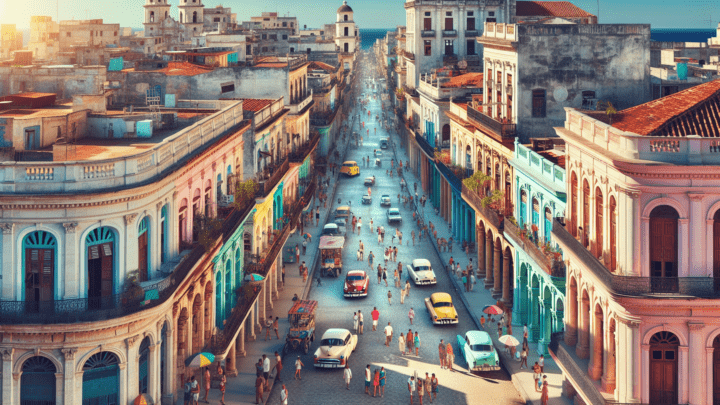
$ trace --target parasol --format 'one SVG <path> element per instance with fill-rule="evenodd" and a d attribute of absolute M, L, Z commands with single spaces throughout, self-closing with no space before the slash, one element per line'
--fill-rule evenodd
<path fill-rule="evenodd" d="M 208 366 L 214 362 L 215 358 L 213 354 L 205 352 L 200 352 L 188 358 L 185 363 L 187 367 L 204 367 Z"/>
<path fill-rule="evenodd" d="M 500 315 L 504 313 L 504 312 L 499 306 L 495 305 L 488 305 L 483 308 L 482 312 L 489 315 Z"/>
<path fill-rule="evenodd" d="M 510 335 L 502 335 L 498 340 L 502 343 L 507 346 L 518 346 L 519 342 L 514 336 Z"/>

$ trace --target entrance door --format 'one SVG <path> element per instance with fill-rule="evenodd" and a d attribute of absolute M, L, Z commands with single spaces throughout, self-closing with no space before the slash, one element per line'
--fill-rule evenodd
<path fill-rule="evenodd" d="M 143 282 L 148 280 L 148 229 L 147 224 L 149 223 L 147 216 L 140 221 L 139 225 L 138 248 L 138 275 L 139 281 Z"/>
<path fill-rule="evenodd" d="M 139 393 L 148 393 L 148 365 L 149 351 L 150 341 L 149 337 L 145 337 L 141 343 L 139 349 L 138 373 L 139 383 Z"/>
<path fill-rule="evenodd" d="M 677 404 L 678 398 L 678 351 L 679 341 L 677 337 L 670 332 L 664 331 L 656 333 L 651 339 L 650 344 L 650 403 L 655 404 Z"/>
<path fill-rule="evenodd" d="M 56 402 L 56 367 L 48 358 L 41 356 L 34 356 L 26 360 L 22 367 L 20 394 L 20 405 L 54 405 Z"/>
<path fill-rule="evenodd" d="M 119 372 L 118 359 L 113 353 L 107 352 L 99 352 L 90 357 L 85 364 L 83 368 L 83 396 L 82 405 L 118 405 Z"/>

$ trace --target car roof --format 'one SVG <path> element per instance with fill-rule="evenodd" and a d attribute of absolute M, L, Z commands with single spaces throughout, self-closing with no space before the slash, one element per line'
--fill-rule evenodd
<path fill-rule="evenodd" d="M 322 336 L 322 339 L 333 339 L 331 338 L 340 339 L 345 339 L 346 336 L 351 333 L 346 329 L 336 328 L 332 328 L 325 331 Z"/>
<path fill-rule="evenodd" d="M 336 208 L 336 211 L 346 210 L 350 210 L 350 207 L 348 206 L 340 206 Z"/>
<path fill-rule="evenodd" d="M 334 223 L 329 223 L 324 226 L 324 229 L 337 229 L 338 227 L 338 225 Z"/>
<path fill-rule="evenodd" d="M 399 208 L 390 208 L 388 211 L 392 213 L 398 213 L 399 215 Z"/>
<path fill-rule="evenodd" d="M 492 344 L 492 341 L 488 332 L 475 330 L 466 332 L 466 336 L 468 339 L 468 344 Z"/>
<path fill-rule="evenodd" d="M 326 236 L 321 236 L 319 245 L 319 249 L 342 249 L 344 245 L 345 239 L 343 236 L 334 236 L 324 235 Z"/>
<path fill-rule="evenodd" d="M 425 265 L 429 267 L 431 267 L 430 261 L 426 259 L 415 259 L 412 261 L 412 265 L 415 267 Z"/>
<path fill-rule="evenodd" d="M 354 275 L 361 275 L 365 276 L 366 274 L 367 273 L 363 270 L 350 270 L 349 272 L 348 270 L 347 276 Z"/>
<path fill-rule="evenodd" d="M 389 198 L 391 197 L 387 194 L 384 194 L 380 197 L 385 198 Z"/>
<path fill-rule="evenodd" d="M 434 302 L 452 302 L 452 298 L 451 298 L 450 294 L 442 292 L 437 292 L 432 294 L 430 298 Z"/>
<path fill-rule="evenodd" d="M 343 165 L 348 164 L 355 164 L 356 166 L 357 162 L 355 161 L 347 161 L 343 162 Z"/>

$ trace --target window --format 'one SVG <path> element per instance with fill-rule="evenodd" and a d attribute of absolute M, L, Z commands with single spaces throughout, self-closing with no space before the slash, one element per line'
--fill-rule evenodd
<path fill-rule="evenodd" d="M 117 31 L 114 31 L 114 36 L 117 36 Z M 167 18 L 167 14 L 166 12 L 166 16 Z"/>
<path fill-rule="evenodd" d="M 597 106 L 597 100 L 595 95 L 595 91 L 582 91 L 582 109 L 587 110 L 596 110 Z"/>
<path fill-rule="evenodd" d="M 596 188 L 596 192 L 595 201 L 596 204 L 595 209 L 595 238 L 596 256 L 602 259 L 602 255 L 604 239 L 603 229 L 604 223 L 604 203 L 602 191 L 598 188 Z"/>
<path fill-rule="evenodd" d="M 220 18 L 217 17 L 213 19 L 213 22 L 220 22 Z"/>
<path fill-rule="evenodd" d="M 251 45 L 246 45 L 246 55 L 250 55 L 252 54 L 252 50 Z"/>
<path fill-rule="evenodd" d="M 446 17 L 445 20 L 445 28 L 443 28 L 447 31 L 451 31 L 454 29 L 453 26 L 453 18 L 451 17 Z M 451 16 L 451 13 L 447 13 L 450 14 Z"/>
<path fill-rule="evenodd" d="M 447 17 L 451 17 L 452 16 L 452 12 L 451 11 L 447 11 L 446 14 Z"/>
<path fill-rule="evenodd" d="M 577 236 L 577 229 L 578 223 L 577 219 L 578 207 L 578 179 L 576 173 L 572 171 L 571 178 L 571 216 L 570 220 L 571 224 L 570 229 L 573 236 Z"/>
<path fill-rule="evenodd" d="M 345 37 L 349 36 L 349 27 L 344 27 L 344 36 L 347 36 Z"/>
<path fill-rule="evenodd" d="M 609 201 L 609 209 L 608 213 L 609 219 L 609 248 L 610 269 L 612 273 L 616 270 L 617 262 L 616 235 L 617 230 L 616 213 L 616 203 L 615 199 L 612 195 Z"/>
<path fill-rule="evenodd" d="M 473 39 L 469 39 L 468 41 L 467 39 L 467 55 L 476 55 L 475 46 L 475 42 L 477 42 Z"/>
<path fill-rule="evenodd" d="M 288 38 L 288 36 L 284 34 L 283 36 L 282 34 L 282 39 L 285 40 L 289 39 Z"/>
<path fill-rule="evenodd" d="M 234 92 L 235 90 L 235 88 L 234 83 L 230 82 L 226 83 L 221 84 L 221 93 L 225 93 Z"/>
<path fill-rule="evenodd" d="M 282 22 L 282 27 L 287 27 L 287 22 Z"/>
<path fill-rule="evenodd" d="M 424 30 L 428 31 L 431 30 L 432 30 L 432 19 L 433 18 L 429 17 L 430 12 L 426 13 L 426 17 L 424 19 Z"/>
<path fill-rule="evenodd" d="M 650 213 L 650 272 L 652 278 L 676 278 L 678 275 L 677 265 L 678 235 L 678 222 L 679 216 L 676 210 L 669 206 L 658 206 Z M 659 283 L 653 280 L 653 288 L 657 287 L 661 290 L 669 292 L 676 290 L 675 286 L 671 280 L 667 285 L 663 281 L 658 279 Z"/>
<path fill-rule="evenodd" d="M 69 32 L 66 32 L 66 37 L 71 37 L 71 32 L 67 31 Z"/>
<path fill-rule="evenodd" d="M 452 40 L 445 40 L 445 55 L 450 56 L 454 54 L 454 41 Z"/>
<path fill-rule="evenodd" d="M 268 47 L 262 47 L 262 52 L 268 52 Z"/>
<path fill-rule="evenodd" d="M 346 13 L 344 16 L 344 21 L 349 21 L 349 17 Z"/>
<path fill-rule="evenodd" d="M 581 241 L 586 248 L 589 246 L 589 239 L 588 235 L 590 222 L 590 217 L 591 213 L 590 208 L 590 189 L 588 181 L 584 179 L 583 184 L 583 193 L 582 197 L 583 201 L 583 224 L 581 236 Z"/>
<path fill-rule="evenodd" d="M 542 118 L 546 117 L 546 91 L 543 89 L 537 89 L 532 91 L 532 117 L 537 118 Z"/>
<path fill-rule="evenodd" d="M 475 18 L 471 16 L 473 15 L 472 12 L 468 12 L 467 23 L 467 27 L 466 29 L 471 31 L 476 29 L 475 26 Z"/>
<path fill-rule="evenodd" d="M 347 52 L 345 53 L 349 52 L 349 45 L 348 43 L 344 43 L 344 52 Z"/>
<path fill-rule="evenodd" d="M 99 32 L 101 37 L 103 36 L 103 31 L 101 31 Z"/>
<path fill-rule="evenodd" d="M 267 39 L 267 34 L 262 34 L 262 39 L 265 40 Z"/>
<path fill-rule="evenodd" d="M 424 43 L 424 55 L 426 56 L 430 56 L 432 55 L 431 50 L 431 41 L 427 40 L 425 40 Z"/>

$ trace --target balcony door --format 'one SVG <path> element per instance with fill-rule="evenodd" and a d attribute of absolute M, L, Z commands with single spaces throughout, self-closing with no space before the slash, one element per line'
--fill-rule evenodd
<path fill-rule="evenodd" d="M 448 56 L 452 56 L 454 53 L 454 44 L 453 46 L 454 41 L 452 40 L 445 40 L 445 55 Z"/>
<path fill-rule="evenodd" d="M 677 256 L 678 245 L 677 241 L 679 216 L 676 210 L 669 206 L 660 206 L 653 209 L 650 215 L 650 272 L 652 280 L 652 287 L 654 292 L 676 292 L 678 287 L 677 282 L 678 273 L 677 264 Z"/>
<path fill-rule="evenodd" d="M 148 237 L 149 217 L 145 216 L 138 224 L 138 277 L 139 281 L 148 281 L 148 264 L 149 260 Z"/>
<path fill-rule="evenodd" d="M 88 282 L 88 294 L 89 304 L 92 309 L 99 309 L 104 308 L 111 304 L 110 300 L 113 294 L 114 256 L 114 235 L 113 231 L 106 227 L 101 227 L 90 232 L 86 238 L 87 254 Z"/>
<path fill-rule="evenodd" d="M 44 312 L 53 310 L 52 303 L 54 296 L 55 251 L 57 247 L 57 242 L 54 236 L 47 232 L 41 231 L 37 231 L 28 235 L 23 241 L 25 256 L 25 296 L 26 310 L 32 312 Z M 42 305 L 50 305 L 44 309 Z"/>
<path fill-rule="evenodd" d="M 432 19 L 430 16 L 429 18 L 430 12 L 426 12 L 424 20 L 424 24 L 423 28 L 425 31 L 429 31 L 432 30 Z"/>
<path fill-rule="evenodd" d="M 713 227 L 713 274 L 715 282 L 715 291 L 720 290 L 720 210 L 717 210 L 714 216 Z"/>
<path fill-rule="evenodd" d="M 673 333 L 664 331 L 654 334 L 650 341 L 650 403 L 655 405 L 674 404 L 678 404 L 678 354 L 679 340 Z"/>

